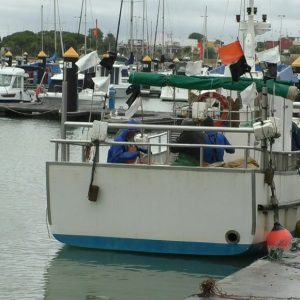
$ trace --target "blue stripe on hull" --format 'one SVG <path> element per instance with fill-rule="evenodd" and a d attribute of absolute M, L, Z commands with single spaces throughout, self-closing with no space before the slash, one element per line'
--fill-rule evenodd
<path fill-rule="evenodd" d="M 142 239 L 116 238 L 101 237 L 85 236 L 78 236 L 54 234 L 53 236 L 59 241 L 65 244 L 80 247 L 97 249 L 140 252 L 172 254 L 193 255 L 237 255 L 245 253 L 253 253 L 264 252 L 264 244 L 251 245 L 247 244 L 242 245 L 240 244 L 236 245 L 216 243 L 177 242 L 175 241 L 150 240 Z"/>

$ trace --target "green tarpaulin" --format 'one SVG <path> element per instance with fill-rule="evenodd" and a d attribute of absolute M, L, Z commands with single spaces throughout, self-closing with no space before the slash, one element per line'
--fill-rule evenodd
<path fill-rule="evenodd" d="M 180 75 L 168 75 L 156 73 L 135 72 L 131 74 L 130 73 L 129 82 L 136 85 L 144 85 L 157 86 L 161 87 L 168 86 L 189 89 L 202 90 L 206 90 L 222 88 L 230 90 L 242 91 L 255 81 L 258 92 L 261 92 L 265 82 L 261 79 L 256 79 L 242 78 L 237 82 L 233 82 L 231 77 L 226 77 L 200 76 L 200 77 Z M 286 98 L 289 91 L 289 87 L 293 85 L 293 82 L 268 80 L 266 84 L 268 88 L 268 93 L 272 94 L 275 92 L 276 95 Z M 275 91 L 274 88 L 274 83 L 275 85 Z"/>

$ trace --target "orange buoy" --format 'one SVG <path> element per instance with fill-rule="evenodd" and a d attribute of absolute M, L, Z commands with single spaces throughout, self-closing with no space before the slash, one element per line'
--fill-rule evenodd
<path fill-rule="evenodd" d="M 272 250 L 277 249 L 282 250 L 285 252 L 289 251 L 292 245 L 292 236 L 290 232 L 282 226 L 279 222 L 275 222 L 272 230 L 268 235 L 266 241 L 269 252 Z"/>

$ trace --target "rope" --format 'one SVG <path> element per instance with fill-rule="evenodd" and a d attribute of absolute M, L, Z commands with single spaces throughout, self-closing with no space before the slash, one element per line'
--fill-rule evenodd
<path fill-rule="evenodd" d="M 209 279 L 207 280 L 202 282 L 200 285 L 201 292 L 196 294 L 191 295 L 190 297 L 194 296 L 206 298 L 213 297 L 217 296 L 217 297 L 225 299 L 242 300 L 250 300 L 254 299 L 259 300 L 270 299 L 270 297 L 268 296 L 243 296 L 231 294 L 227 294 L 226 292 L 223 292 L 217 287 L 216 282 L 214 279 Z M 290 297 L 291 298 L 283 297 L 285 298 L 280 297 L 276 297 L 272 296 L 272 299 L 281 300 L 286 300 L 291 299 L 296 300 L 300 300 L 300 298 Z"/>
<path fill-rule="evenodd" d="M 34 114 L 30 113 L 26 113 L 15 110 L 6 106 L 0 106 L 7 110 L 14 112 L 14 113 L 26 116 L 37 116 L 47 114 L 53 112 L 58 110 L 56 109 L 54 109 L 43 112 L 37 112 Z"/>

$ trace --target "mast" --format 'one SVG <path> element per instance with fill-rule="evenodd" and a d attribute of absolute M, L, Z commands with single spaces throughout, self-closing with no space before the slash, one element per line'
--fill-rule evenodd
<path fill-rule="evenodd" d="M 254 20 L 257 13 L 257 7 L 254 7 L 254 0 L 249 0 L 249 6 L 246 10 L 248 19 L 241 22 L 240 27 L 240 31 L 244 40 L 243 41 L 244 52 L 247 62 L 251 67 L 251 71 L 255 71 L 255 59 L 256 37 L 257 35 L 261 35 L 266 32 L 271 30 L 271 25 L 267 21 L 267 15 L 263 14 L 262 21 Z"/>
<path fill-rule="evenodd" d="M 43 49 L 41 49 L 43 52 L 44 48 L 43 35 L 43 5 L 41 5 L 41 48 Z"/>
<path fill-rule="evenodd" d="M 85 5 L 84 20 L 84 52 L 85 56 L 87 52 L 87 18 L 86 14 L 87 10 L 87 4 L 86 0 L 83 1 L 85 1 Z"/>
<path fill-rule="evenodd" d="M 164 33 L 165 29 L 165 25 L 164 21 L 166 20 L 164 20 L 165 14 L 165 0 L 163 0 L 162 3 L 162 55 L 164 54 L 165 40 L 164 41 L 165 31 Z"/>
<path fill-rule="evenodd" d="M 116 56 L 118 52 L 118 42 L 119 32 L 121 19 L 122 11 L 123 4 L 124 0 L 121 0 L 119 15 L 118 21 L 117 32 L 116 37 L 115 46 Z"/>
<path fill-rule="evenodd" d="M 133 52 L 133 0 L 131 0 L 130 7 L 130 52 Z"/>
<path fill-rule="evenodd" d="M 142 24 L 142 59 L 144 56 L 144 47 L 145 31 L 145 0 L 143 0 L 143 15 L 142 19 L 143 17 Z"/>
<path fill-rule="evenodd" d="M 58 0 L 54 0 L 54 51 L 57 52 L 57 45 L 56 30 L 56 1 Z"/>
<path fill-rule="evenodd" d="M 203 53 L 203 64 L 205 58 L 208 59 L 208 55 L 207 38 L 207 6 L 205 7 L 204 24 L 204 41 L 203 50 L 204 48 Z"/>
<path fill-rule="evenodd" d="M 154 38 L 153 49 L 153 55 L 152 55 L 154 59 L 155 54 L 156 44 L 157 33 L 158 23 L 160 8 L 160 0 L 159 0 L 158 5 L 158 9 L 156 23 Z"/>

